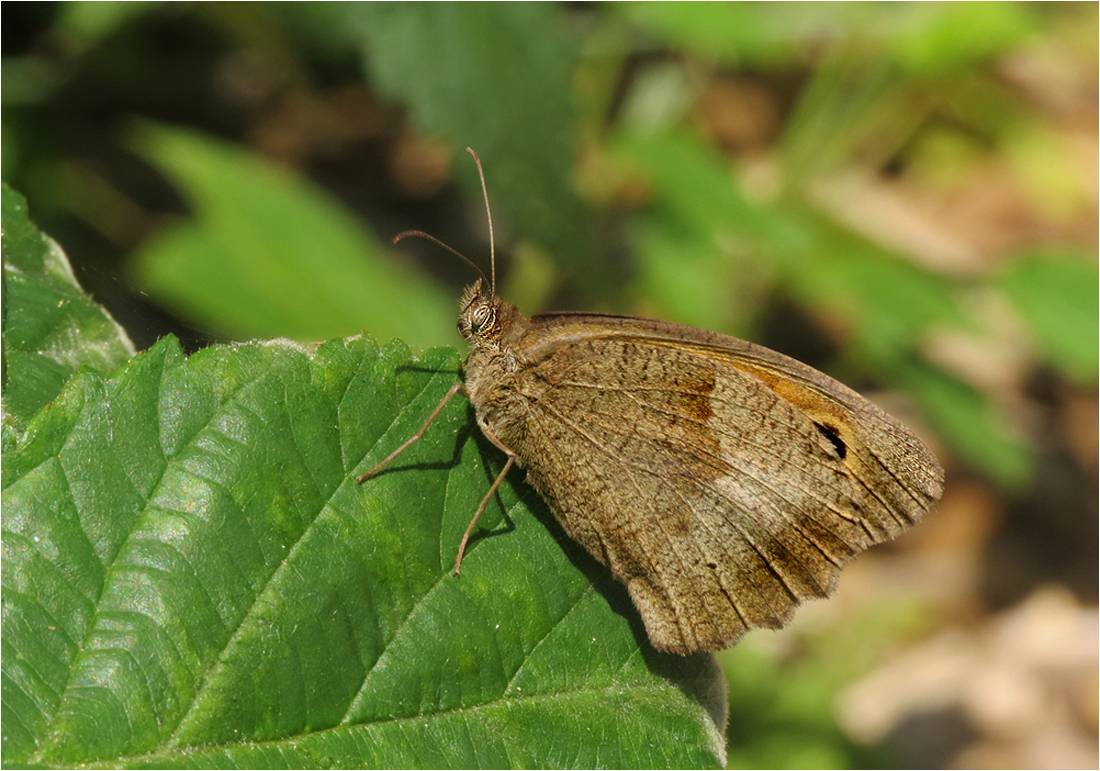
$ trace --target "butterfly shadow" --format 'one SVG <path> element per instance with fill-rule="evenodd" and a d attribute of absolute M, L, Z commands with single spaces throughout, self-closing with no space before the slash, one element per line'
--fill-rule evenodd
<path fill-rule="evenodd" d="M 504 455 L 476 428 L 476 416 L 472 406 L 467 404 L 468 419 L 454 434 L 454 441 L 450 455 L 445 459 L 412 463 L 401 463 L 399 457 L 375 474 L 372 479 L 379 478 L 391 473 L 406 473 L 412 471 L 452 471 L 460 465 L 467 443 L 472 441 L 476 444 L 486 482 L 484 489 L 488 491 L 504 464 Z M 511 532 L 516 528 L 497 490 L 482 517 L 494 510 L 500 513 L 505 526 L 494 525 L 490 527 L 482 520 L 472 532 L 465 551 L 469 554 L 473 545 L 482 540 Z M 511 473 L 505 484 L 513 485 L 517 491 L 528 487 L 521 482 L 514 482 L 515 473 L 525 473 L 517 469 Z M 431 435 L 432 430 L 430 426 L 423 439 Z M 407 369 L 421 369 L 411 366 Z"/>
<path fill-rule="evenodd" d="M 460 464 L 463 447 L 474 432 L 476 421 L 469 419 L 455 434 L 455 440 L 452 453 L 449 459 L 428 462 L 410 463 L 402 463 L 400 456 L 374 474 L 371 479 L 379 478 L 389 474 L 414 470 L 451 470 Z M 442 369 L 415 363 L 396 366 L 394 372 L 399 373 L 415 372 L 436 375 L 444 374 L 452 375 L 455 381 L 461 380 L 461 369 Z M 421 437 L 421 442 L 435 437 L 433 428 L 437 429 L 434 422 Z"/>
<path fill-rule="evenodd" d="M 473 407 L 469 404 L 468 411 L 469 419 L 456 449 L 460 455 L 464 444 L 468 439 L 475 442 L 482 461 L 482 468 L 486 482 L 486 492 L 496 480 L 505 462 L 505 455 L 485 437 L 480 430 L 475 430 L 476 416 Z M 465 552 L 469 554 L 474 544 L 488 538 L 505 535 L 515 530 L 515 525 L 508 513 L 508 508 L 501 496 L 501 489 L 498 488 L 482 516 L 493 510 L 497 511 L 505 525 L 493 525 L 480 521 L 471 534 Z M 521 479 L 526 472 L 515 466 L 509 473 L 508 478 L 500 485 L 510 487 L 517 498 L 522 496 L 523 491 L 530 489 Z"/>
<path fill-rule="evenodd" d="M 472 423 L 467 423 L 454 433 L 454 444 L 450 456 L 444 459 L 411 463 L 400 463 L 401 456 L 375 473 L 370 479 L 376 479 L 394 473 L 414 471 L 429 471 L 452 470 L 460 465 L 463 449 L 466 443 L 472 436 L 480 434 Z M 427 439 L 433 428 L 429 428 L 423 439 Z"/>

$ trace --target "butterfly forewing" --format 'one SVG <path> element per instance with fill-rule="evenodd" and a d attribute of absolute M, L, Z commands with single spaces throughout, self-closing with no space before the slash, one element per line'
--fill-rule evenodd
<path fill-rule="evenodd" d="M 683 653 L 729 646 L 751 627 L 781 627 L 801 600 L 831 593 L 840 567 L 858 552 L 895 534 L 919 519 L 943 486 L 940 470 L 918 439 L 863 398 L 810 367 L 744 341 L 683 326 L 623 317 L 555 314 L 530 319 L 508 343 L 515 355 L 507 389 L 509 423 L 490 426 L 529 471 L 529 481 L 546 499 L 567 532 L 626 583 L 656 648 Z"/>

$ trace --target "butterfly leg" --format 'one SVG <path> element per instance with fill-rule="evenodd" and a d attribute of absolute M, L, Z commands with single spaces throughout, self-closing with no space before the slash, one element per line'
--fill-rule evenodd
<path fill-rule="evenodd" d="M 515 462 L 516 458 L 516 453 L 502 443 L 488 426 L 479 420 L 479 425 L 484 434 L 496 446 L 507 455 L 507 461 L 481 502 L 469 524 L 460 543 L 454 566 L 453 572 L 456 577 L 460 575 L 460 565 L 469 539 L 480 517 Z"/>
<path fill-rule="evenodd" d="M 369 470 L 358 477 L 356 481 L 360 484 L 375 475 L 415 442 L 421 438 L 427 429 L 453 397 L 460 393 L 464 396 L 469 396 L 462 382 L 456 382 L 438 404 L 418 431 L 383 460 Z"/>

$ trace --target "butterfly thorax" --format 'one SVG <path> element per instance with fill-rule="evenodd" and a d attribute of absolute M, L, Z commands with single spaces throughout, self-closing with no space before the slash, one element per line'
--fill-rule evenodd
<path fill-rule="evenodd" d="M 516 391 L 516 377 L 521 365 L 515 343 L 529 325 L 529 319 L 512 305 L 485 291 L 480 280 L 466 289 L 462 301 L 457 329 L 470 346 L 470 352 L 464 364 L 465 385 L 480 422 L 487 424 L 504 443 L 519 441 L 526 429 L 526 401 Z"/>

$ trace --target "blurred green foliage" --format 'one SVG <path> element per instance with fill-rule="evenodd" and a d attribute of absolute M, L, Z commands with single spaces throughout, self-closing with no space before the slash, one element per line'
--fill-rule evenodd
<path fill-rule="evenodd" d="M 521 273 L 539 284 L 529 301 L 659 316 L 780 345 L 795 335 L 827 340 L 811 362 L 858 386 L 874 384 L 905 394 L 940 442 L 948 470 L 973 469 L 1009 489 L 1026 485 L 1035 469 L 1033 438 L 991 382 L 937 355 L 936 339 L 964 340 L 977 351 L 996 344 L 987 305 L 1003 308 L 1025 331 L 1020 355 L 1079 385 L 1096 384 L 1098 314 L 1095 233 L 1049 227 L 958 264 L 844 217 L 850 180 L 894 180 L 949 195 L 997 167 L 1019 185 L 1028 204 L 1056 223 L 1095 216 L 1095 206 L 1047 112 L 1006 84 L 1005 73 L 1029 55 L 1045 62 L 1052 51 L 1096 65 L 1097 9 L 1092 3 L 1048 6 L 996 2 L 943 4 L 637 3 L 598 5 L 348 3 L 200 4 L 65 3 L 20 13 L 50 45 L 6 51 L 3 66 L 2 174 L 29 197 L 43 227 L 63 241 L 77 262 L 105 256 L 125 263 L 140 287 L 183 318 L 221 337 L 287 336 L 309 341 L 368 330 L 383 340 L 396 335 L 419 347 L 453 342 L 454 279 L 407 268 L 411 248 L 382 246 L 400 229 L 419 227 L 483 256 L 487 242 L 476 172 L 461 150 L 472 144 L 483 157 L 496 221 L 503 287 Z M 805 755 L 782 759 L 772 751 L 785 729 L 731 732 L 731 758 L 754 764 L 874 764 L 838 739 L 824 707 L 817 734 L 799 723 Z M 725 141 L 698 107 L 722 79 L 746 82 L 771 96 L 772 121 L 751 137 Z M 447 182 L 430 193 L 400 194 L 398 148 L 443 147 Z M 732 672 L 733 695 L 774 686 L 770 673 Z M 850 676 L 873 662 L 840 649 Z M 368 95 L 346 107 L 352 90 Z"/>
<path fill-rule="evenodd" d="M 1007 267 L 1000 279 L 1000 284 L 1009 299 L 1018 310 L 1033 338 L 1033 344 L 1060 370 L 1083 383 L 1094 383 L 1100 363 L 1100 338 L 1096 318 L 1097 276 L 1095 268 L 1080 260 L 1077 255 L 1040 254 L 1022 256 Z"/>
<path fill-rule="evenodd" d="M 134 254 L 135 279 L 142 286 L 188 316 L 202 319 L 236 339 L 278 335 L 300 340 L 325 340 L 365 326 L 380 338 L 405 337 L 416 340 L 430 339 L 453 326 L 453 302 L 434 282 L 387 259 L 380 243 L 338 202 L 284 170 L 204 135 L 150 125 L 135 133 L 134 146 L 169 176 L 189 201 L 194 217 L 162 229 Z"/>
<path fill-rule="evenodd" d="M 353 4 L 349 20 L 359 28 L 367 75 L 381 92 L 406 104 L 419 130 L 474 148 L 490 163 L 491 189 L 499 214 L 505 215 L 516 231 L 543 243 L 584 286 L 599 287 L 610 279 L 593 256 L 591 215 L 575 193 L 570 179 L 577 121 L 571 98 L 571 81 L 578 56 L 578 44 L 559 23 L 559 8 L 543 3 L 444 3 L 438 6 L 387 2 Z M 468 165 L 466 190 L 476 198 L 480 188 Z"/>

